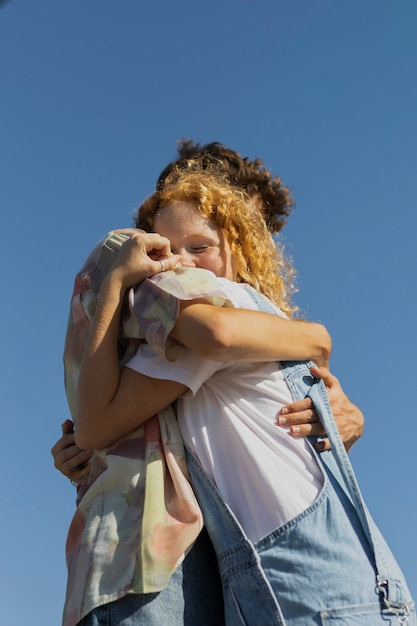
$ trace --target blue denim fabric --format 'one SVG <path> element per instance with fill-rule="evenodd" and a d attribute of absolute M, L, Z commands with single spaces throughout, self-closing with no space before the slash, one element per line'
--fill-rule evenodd
<path fill-rule="evenodd" d="M 245 534 L 237 519 L 224 502 L 214 484 L 208 476 L 195 456 L 186 448 L 188 466 L 194 489 L 203 512 L 205 524 L 211 538 L 218 560 L 220 575 L 222 579 L 226 622 L 227 626 L 252 626 L 256 624 L 272 626 L 285 626 L 285 622 L 280 608 L 256 550 Z"/>
<path fill-rule="evenodd" d="M 303 626 L 316 624 L 322 626 L 370 626 L 396 624 L 417 625 L 414 605 L 400 569 L 363 503 L 350 462 L 338 437 L 336 427 L 330 423 L 332 419 L 323 383 L 311 377 L 308 364 L 289 364 L 283 364 L 283 369 L 294 397 L 298 400 L 310 394 L 326 428 L 332 431 L 332 444 L 336 449 L 316 456 L 323 467 L 324 486 L 317 500 L 304 512 L 254 545 L 250 541 L 195 457 L 187 450 L 188 464 L 194 488 L 204 515 L 205 522 L 216 552 L 223 584 L 226 621 L 227 626 L 251 626 L 258 624 L 273 626 Z"/>
<path fill-rule="evenodd" d="M 141 595 L 129 594 L 118 600 L 96 608 L 80 621 L 78 626 L 161 626 L 165 624 L 172 626 L 221 626 L 225 625 L 222 591 L 215 554 L 206 531 L 204 528 L 197 540 L 182 564 L 174 573 L 167 588 L 159 593 L 145 594 Z"/>
<path fill-rule="evenodd" d="M 287 381 L 295 398 L 300 399 L 307 395 L 311 397 L 331 443 L 331 451 L 319 457 L 326 471 L 333 481 L 337 481 L 352 504 L 359 522 L 373 552 L 373 561 L 375 565 L 377 585 L 384 607 L 394 611 L 403 607 L 411 602 L 411 597 L 404 580 L 404 576 L 364 503 L 354 472 L 332 416 L 330 406 L 323 382 L 312 377 L 307 371 L 310 364 L 303 364 L 285 363 L 284 370 Z"/>

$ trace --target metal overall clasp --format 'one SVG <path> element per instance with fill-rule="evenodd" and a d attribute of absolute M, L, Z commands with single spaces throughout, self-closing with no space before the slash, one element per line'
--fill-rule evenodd
<path fill-rule="evenodd" d="M 388 612 L 396 616 L 399 624 L 403 626 L 408 626 L 408 618 L 410 614 L 410 610 L 408 605 L 403 602 L 403 593 L 404 589 L 401 581 L 395 580 L 392 586 L 388 580 L 381 580 L 378 576 L 377 583 L 377 592 L 379 593 L 385 608 Z M 394 594 L 395 598 L 392 597 Z"/>

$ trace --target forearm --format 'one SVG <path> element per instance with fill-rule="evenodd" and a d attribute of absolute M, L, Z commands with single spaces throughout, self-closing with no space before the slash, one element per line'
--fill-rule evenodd
<path fill-rule="evenodd" d="M 301 321 L 288 320 L 271 314 L 248 310 L 217 307 L 208 304 L 196 303 L 184 307 L 180 314 L 171 336 L 204 357 L 215 360 L 230 361 L 263 361 L 286 360 L 304 360 L 311 359 L 323 366 L 327 366 L 331 351 L 331 339 L 323 325 Z"/>
<path fill-rule="evenodd" d="M 126 367 L 120 367 L 118 357 L 117 342 L 120 312 L 123 300 L 124 292 L 115 280 L 104 282 L 101 290 L 89 340 L 86 347 L 79 376 L 77 421 L 75 435 L 77 445 L 91 449 L 101 448 L 109 445 L 131 432 L 169 404 L 185 391 L 186 387 L 174 381 L 153 379 Z"/>
<path fill-rule="evenodd" d="M 137 230 L 122 246 L 114 266 L 102 283 L 92 326 L 82 361 L 78 383 L 78 402 L 75 435 L 76 444 L 83 448 L 93 449 L 108 445 L 131 431 L 167 405 L 182 392 L 183 388 L 168 382 L 157 394 L 154 380 L 125 368 L 120 367 L 117 345 L 121 310 L 126 292 L 131 286 L 138 284 L 145 278 L 161 271 L 161 265 L 159 259 L 163 259 L 166 269 L 172 269 L 179 260 L 178 255 L 171 255 L 169 240 L 156 234 L 141 233 Z"/>
<path fill-rule="evenodd" d="M 78 381 L 78 400 L 76 426 L 76 440 L 79 445 L 85 445 L 89 440 L 90 434 L 98 428 L 106 429 L 105 417 L 107 410 L 116 394 L 120 380 L 120 369 L 117 350 L 117 344 L 120 313 L 125 292 L 116 276 L 109 276 L 103 283 L 99 296 L 88 342 L 85 348 Z"/>

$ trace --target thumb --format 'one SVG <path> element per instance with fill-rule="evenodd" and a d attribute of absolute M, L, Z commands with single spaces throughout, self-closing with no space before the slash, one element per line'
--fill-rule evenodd
<path fill-rule="evenodd" d="M 313 376 L 321 379 L 324 383 L 328 391 L 333 388 L 338 386 L 338 379 L 325 367 L 317 367 L 315 366 L 309 369 Z"/>
<path fill-rule="evenodd" d="M 68 434 L 72 434 L 74 431 L 74 427 L 73 423 L 70 419 L 66 419 L 61 426 L 63 435 Z"/>
<path fill-rule="evenodd" d="M 326 384 L 330 381 L 331 375 L 329 371 L 326 367 L 322 367 L 314 366 L 309 369 L 311 373 L 314 377 L 319 378 Z"/>

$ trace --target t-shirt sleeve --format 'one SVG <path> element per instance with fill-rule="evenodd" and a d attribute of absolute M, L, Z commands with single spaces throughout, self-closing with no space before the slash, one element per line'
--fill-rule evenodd
<path fill-rule="evenodd" d="M 121 324 L 121 337 L 144 339 L 157 353 L 171 361 L 177 360 L 182 351 L 176 342 L 170 340 L 169 335 L 177 320 L 180 309 L 180 302 L 204 298 L 209 303 L 219 306 L 233 306 L 233 305 L 221 283 L 213 273 L 205 269 L 184 267 L 158 274 L 149 279 L 144 280 L 139 286 L 130 290 L 123 310 Z"/>
<path fill-rule="evenodd" d="M 199 357 L 196 353 L 187 348 L 183 351 L 180 357 L 173 363 L 169 362 L 163 357 L 157 353 L 147 344 L 143 344 L 138 349 L 135 355 L 127 362 L 126 366 L 142 374 L 153 378 L 165 380 L 170 380 L 181 383 L 188 387 L 189 391 L 184 394 L 184 397 L 192 397 L 200 388 L 215 372 L 224 367 L 224 363 Z"/>

